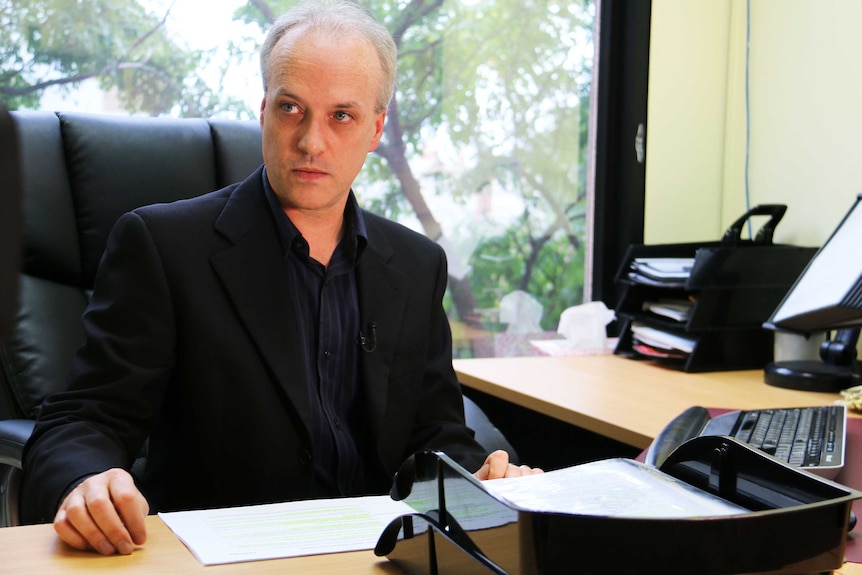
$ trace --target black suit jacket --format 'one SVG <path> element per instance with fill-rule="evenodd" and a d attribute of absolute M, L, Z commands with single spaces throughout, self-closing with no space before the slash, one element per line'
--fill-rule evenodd
<path fill-rule="evenodd" d="M 312 481 L 313 446 L 309 435 L 309 402 L 297 350 L 297 334 L 280 243 L 258 170 L 243 182 L 198 198 L 141 208 L 123 216 L 113 229 L 84 320 L 88 340 L 74 361 L 68 390 L 47 399 L 25 454 L 21 512 L 27 522 L 50 521 L 64 493 L 85 477 L 112 467 L 129 468 L 148 436 L 150 456 L 140 485 L 153 510 L 218 507 L 326 496 Z M 451 363 L 451 333 L 442 305 L 447 275 L 445 254 L 436 243 L 393 222 L 364 211 L 369 241 L 357 271 L 361 325 L 376 324 L 376 350 L 360 354 L 368 420 L 367 438 L 375 455 L 368 463 L 376 478 L 368 491 L 385 493 L 398 466 L 415 451 L 432 448 L 445 451 L 472 471 L 478 468 L 485 455 L 464 423 L 460 390 Z"/>

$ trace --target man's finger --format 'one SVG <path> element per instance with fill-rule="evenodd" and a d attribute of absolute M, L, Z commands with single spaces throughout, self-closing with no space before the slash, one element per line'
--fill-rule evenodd
<path fill-rule="evenodd" d="M 72 547 L 79 550 L 84 551 L 92 550 L 93 548 L 87 540 L 71 523 L 68 519 L 65 509 L 60 509 L 55 517 L 53 524 L 55 531 L 62 540 Z"/>
<path fill-rule="evenodd" d="M 138 490 L 130 476 L 127 480 L 110 483 L 110 494 L 116 510 L 132 542 L 137 545 L 143 545 L 147 539 L 145 520 L 149 507 L 145 499 Z"/>
<path fill-rule="evenodd" d="M 136 492 L 131 479 L 126 472 L 118 470 L 110 470 L 104 475 L 105 481 L 92 483 L 85 492 L 85 498 L 89 513 L 102 533 L 114 548 L 122 554 L 130 554 L 134 548 L 131 536 L 124 521 L 119 512 L 118 502 L 127 507 L 134 507 L 139 514 L 140 507 L 129 501 L 134 497 L 130 492 L 130 488 Z M 103 548 L 107 550 L 107 546 L 97 548 L 101 553 Z M 128 511 L 124 511 L 128 515 L 135 515 Z"/>
<path fill-rule="evenodd" d="M 115 554 L 116 549 L 92 515 L 84 494 L 72 491 L 66 502 L 55 518 L 55 529 L 64 540 L 77 548 L 82 548 L 76 545 L 75 532 L 79 534 L 87 543 L 87 547 L 105 555 Z M 58 522 L 62 526 L 64 522 L 70 529 L 57 529 Z M 62 536 L 68 535 L 70 539 Z"/>
<path fill-rule="evenodd" d="M 489 475 L 489 479 L 505 478 L 509 465 L 509 458 L 508 453 L 502 450 L 497 450 L 489 455 L 486 461 L 490 464 Z"/>

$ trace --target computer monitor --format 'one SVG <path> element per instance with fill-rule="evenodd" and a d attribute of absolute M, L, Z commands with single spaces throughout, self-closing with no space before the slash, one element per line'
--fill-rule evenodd
<path fill-rule="evenodd" d="M 834 392 L 859 384 L 856 357 L 856 346 L 862 324 L 862 194 L 860 194 L 849 211 L 823 246 L 819 249 L 780 303 L 764 326 L 770 329 L 798 333 L 807 336 L 824 333 L 828 336 L 820 348 L 821 361 L 804 360 L 782 361 L 768 364 L 765 369 L 765 382 L 779 387 L 812 391 Z"/>

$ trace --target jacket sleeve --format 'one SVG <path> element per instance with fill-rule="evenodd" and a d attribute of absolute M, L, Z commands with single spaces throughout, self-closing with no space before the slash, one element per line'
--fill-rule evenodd
<path fill-rule="evenodd" d="M 462 392 L 452 365 L 452 336 L 448 318 L 443 307 L 443 301 L 448 279 L 446 256 L 442 248 L 435 244 L 438 251 L 438 263 L 434 285 L 433 303 L 428 324 L 429 331 L 422 390 L 424 398 L 420 406 L 413 438 L 416 444 L 409 447 L 410 452 L 431 449 L 443 451 L 461 465 L 471 472 L 478 470 L 488 453 L 474 440 L 474 433 L 465 424 Z"/>
<path fill-rule="evenodd" d="M 65 495 L 78 483 L 87 477 L 115 467 L 130 468 L 145 441 L 161 401 L 175 357 L 175 336 L 169 292 L 158 253 L 144 222 L 134 212 L 123 216 L 114 227 L 96 278 L 92 298 L 83 317 L 86 341 L 74 359 L 65 391 L 49 396 L 43 403 L 34 432 L 24 449 L 24 477 L 20 501 L 22 520 L 26 523 L 50 522 Z"/>

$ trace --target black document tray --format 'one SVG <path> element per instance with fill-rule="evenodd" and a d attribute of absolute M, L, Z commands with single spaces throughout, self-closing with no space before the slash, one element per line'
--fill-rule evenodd
<path fill-rule="evenodd" d="M 514 507 L 494 497 L 468 472 L 444 454 L 436 452 L 417 453 L 398 471 L 391 493 L 393 499 L 406 501 L 416 512 L 396 518 L 381 534 L 374 553 L 388 558 L 410 575 L 535 574 L 631 574 L 654 573 L 687 575 L 700 574 L 803 574 L 828 573 L 842 566 L 852 500 L 862 497 L 862 493 L 794 468 L 728 437 L 703 435 L 684 443 L 663 462 L 660 471 L 752 511 L 738 515 L 676 519 L 627 518 L 530 511 Z"/>
<path fill-rule="evenodd" d="M 615 353 L 637 359 L 648 359 L 689 372 L 760 369 L 773 359 L 774 333 L 762 326 L 815 253 L 816 248 L 777 244 L 772 241 L 774 229 L 786 210 L 785 204 L 767 204 L 752 208 L 729 227 L 720 241 L 661 245 L 631 245 L 616 274 L 616 284 L 621 288 L 615 312 L 620 329 Z M 691 340 L 694 346 L 685 353 L 673 353 L 664 358 L 660 352 L 650 353 L 639 346 L 633 330 L 636 323 Z M 659 279 L 632 270 L 632 263 L 639 258 L 691 258 L 693 262 L 688 274 L 683 277 Z M 664 300 L 690 300 L 693 304 L 690 315 L 678 321 L 644 310 L 644 303 Z M 770 220 L 762 226 L 753 240 L 742 239 L 742 231 L 754 216 L 771 216 Z"/>

